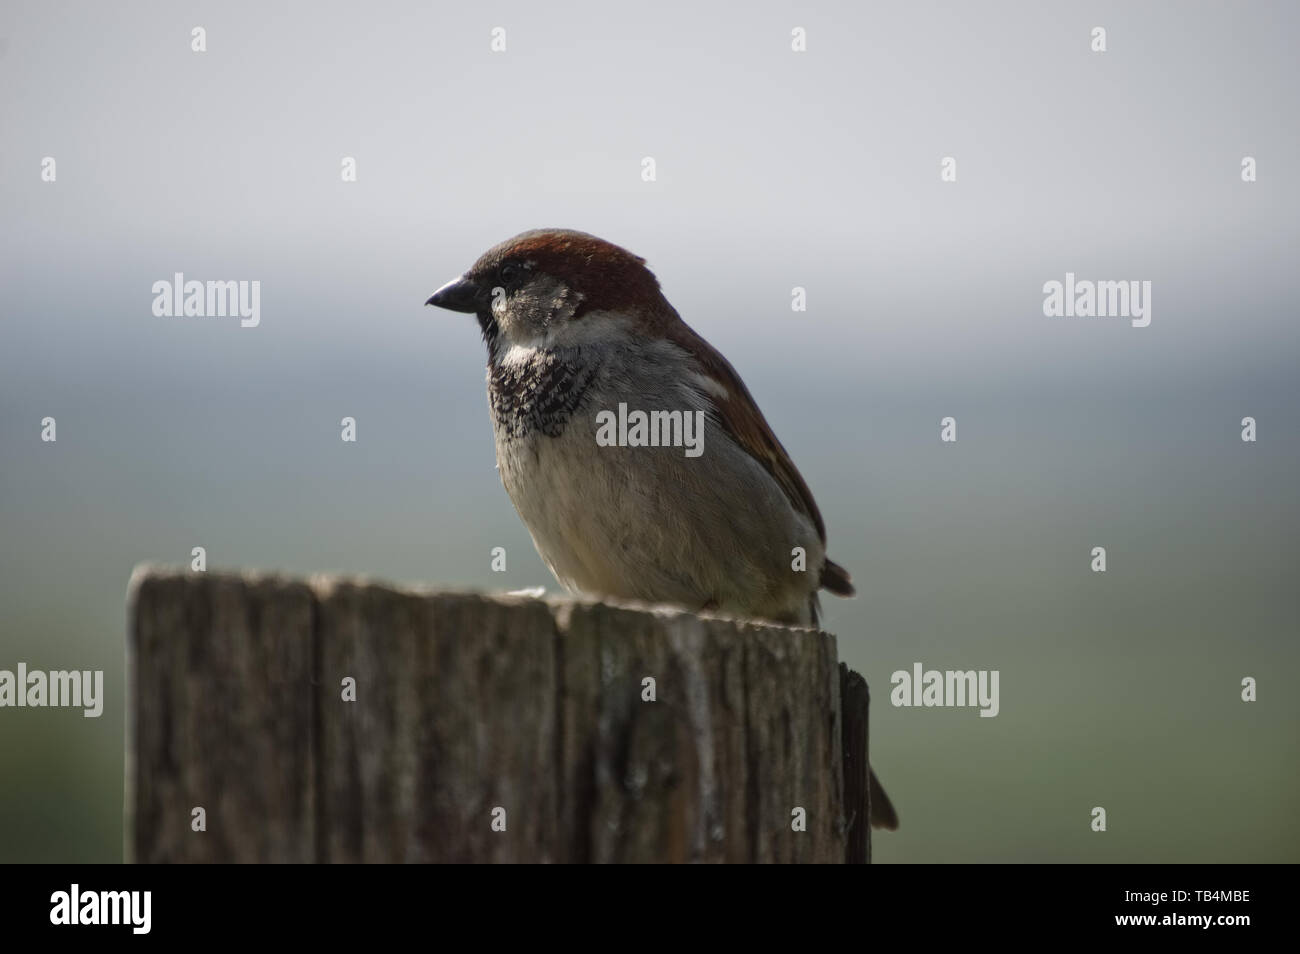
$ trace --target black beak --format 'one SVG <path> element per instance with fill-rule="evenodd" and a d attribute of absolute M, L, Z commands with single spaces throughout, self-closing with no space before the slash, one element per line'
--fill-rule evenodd
<path fill-rule="evenodd" d="M 427 300 L 426 304 L 462 313 L 474 313 L 478 311 L 483 300 L 482 289 L 474 282 L 464 276 L 460 276 L 440 288 Z"/>

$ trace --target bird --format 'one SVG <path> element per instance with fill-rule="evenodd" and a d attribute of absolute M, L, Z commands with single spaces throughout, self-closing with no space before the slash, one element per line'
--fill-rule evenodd
<path fill-rule="evenodd" d="M 856 594 L 849 572 L 826 555 L 826 529 L 812 493 L 731 363 L 679 317 L 642 257 L 587 232 L 549 227 L 523 232 L 487 250 L 463 273 L 437 289 L 425 304 L 476 316 L 487 350 L 487 393 L 500 478 L 544 562 L 565 589 L 588 597 L 673 605 L 687 610 L 813 627 L 819 622 L 819 589 L 847 598 Z M 869 773 L 872 827 L 896 829 L 897 813 L 873 772 Z"/>

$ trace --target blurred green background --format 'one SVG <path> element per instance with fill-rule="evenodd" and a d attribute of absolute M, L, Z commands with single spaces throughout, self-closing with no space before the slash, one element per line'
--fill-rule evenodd
<path fill-rule="evenodd" d="M 1299 670 L 1300 412 L 1294 273 L 1298 239 L 1295 8 L 1280 4 L 1014 4 L 799 10 L 766 3 L 735 13 L 672 3 L 641 19 L 578 3 L 557 16 L 517 3 L 483 15 L 411 5 L 136 5 L 122 10 L 14 2 L 0 32 L 0 667 L 104 669 L 107 701 L 100 720 L 73 710 L 0 709 L 0 861 L 114 861 L 121 858 L 125 587 L 136 562 L 188 563 L 191 546 L 206 546 L 210 567 L 357 572 L 402 581 L 500 589 L 553 584 L 497 480 L 474 323 L 421 307 L 426 296 L 500 238 L 540 224 L 585 228 L 646 255 L 681 314 L 734 362 L 813 489 L 829 529 L 830 553 L 854 574 L 857 600 L 825 599 L 826 627 L 873 688 L 871 758 L 903 817 L 901 831 L 875 838 L 877 861 L 1300 861 L 1300 699 L 1291 684 Z M 151 284 L 177 271 L 194 278 L 262 280 L 262 324 L 153 318 Z M 1069 270 L 1083 278 L 1152 280 L 1153 324 L 1044 318 L 1041 287 Z M 1000 669 L 1001 713 L 889 706 L 889 675 L 918 661 L 933 669 Z M 511 32 L 509 53 L 490 55 L 487 30 L 500 21 Z M 1090 27 L 1109 27 L 1110 53 L 1088 53 Z M 807 54 L 788 51 L 794 22 L 810 30 Z M 208 27 L 209 53 L 189 52 L 189 28 Z M 358 157 L 359 182 L 339 182 L 340 156 Z M 1260 181 L 1240 182 L 1241 156 L 1258 156 Z M 939 183 L 939 158 L 958 158 L 958 182 Z M 959 442 L 940 444 L 939 419 L 957 418 Z M 1090 549 L 1107 547 L 1109 572 L 1090 573 Z M 509 573 L 489 572 L 492 547 L 507 548 Z M 338 440 L 343 415 L 358 419 L 357 444 Z M 640 181 L 642 156 L 658 158 L 659 182 Z M 808 312 L 790 312 L 792 286 L 808 288 Z M 39 441 L 43 416 L 58 419 L 58 443 Z M 1242 677 L 1258 678 L 1258 702 L 1239 701 Z M 1244 415 L 1259 420 L 1258 443 L 1239 440 Z M 57 183 L 39 181 L 44 155 L 58 158 Z M 1095 805 L 1108 809 L 1108 832 L 1088 828 Z"/>

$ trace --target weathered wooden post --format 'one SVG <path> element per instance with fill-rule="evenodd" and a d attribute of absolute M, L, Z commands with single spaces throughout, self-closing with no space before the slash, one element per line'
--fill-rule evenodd
<path fill-rule="evenodd" d="M 128 644 L 127 859 L 139 862 L 205 861 L 868 862 L 867 684 L 837 662 L 834 638 L 819 632 L 590 602 L 408 590 L 356 580 L 200 573 L 139 568 L 132 579 Z"/>

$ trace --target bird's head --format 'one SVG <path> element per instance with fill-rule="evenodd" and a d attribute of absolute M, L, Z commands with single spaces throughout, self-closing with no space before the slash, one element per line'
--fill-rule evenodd
<path fill-rule="evenodd" d="M 581 343 L 602 335 L 609 318 L 632 324 L 652 324 L 671 312 L 654 275 L 647 269 L 643 259 L 616 245 L 586 233 L 561 229 L 544 229 L 522 233 L 488 250 L 463 274 L 437 290 L 425 304 L 476 315 L 490 350 L 514 345 L 537 346 Z"/>

